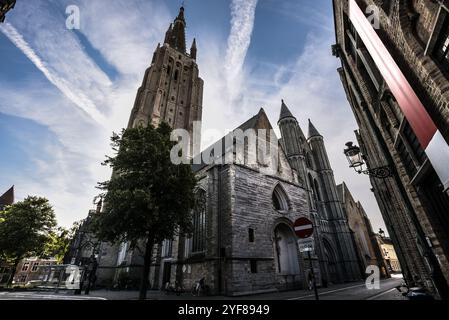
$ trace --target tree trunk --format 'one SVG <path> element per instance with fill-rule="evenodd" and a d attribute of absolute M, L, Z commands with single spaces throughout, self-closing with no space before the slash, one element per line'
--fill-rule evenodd
<path fill-rule="evenodd" d="M 16 273 L 17 267 L 21 260 L 22 259 L 16 259 L 14 262 L 14 263 L 12 271 L 8 280 L 7 287 L 11 287 L 14 277 Z"/>
<path fill-rule="evenodd" d="M 148 285 L 148 281 L 151 263 L 152 254 L 153 250 L 153 239 L 149 237 L 147 240 L 145 249 L 144 260 L 144 266 L 141 280 L 140 287 L 139 300 L 145 300 L 147 295 Z"/>

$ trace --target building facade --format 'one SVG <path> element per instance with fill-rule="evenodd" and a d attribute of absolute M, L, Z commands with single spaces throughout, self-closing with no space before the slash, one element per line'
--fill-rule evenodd
<path fill-rule="evenodd" d="M 389 273 L 400 273 L 401 271 L 401 266 L 392 242 L 391 239 L 380 234 L 377 234 L 376 237 L 377 241 L 382 253 L 384 263 L 386 266 Z"/>
<path fill-rule="evenodd" d="M 53 258 L 47 259 L 42 259 L 34 257 L 30 257 L 32 258 L 27 258 L 22 260 L 18 265 L 14 277 L 13 281 L 13 285 L 26 285 L 33 281 L 42 281 L 44 278 L 42 271 L 46 266 L 56 265 L 58 264 L 57 260 Z"/>
<path fill-rule="evenodd" d="M 0 23 L 4 22 L 5 20 L 5 16 L 8 11 L 14 8 L 16 1 L 17 0 L 0 0 Z"/>
<path fill-rule="evenodd" d="M 320 268 L 325 276 L 323 280 L 324 284 L 341 282 L 360 279 L 361 275 L 358 268 L 356 251 L 352 241 L 352 237 L 347 220 L 337 193 L 337 188 L 325 145 L 323 137 L 309 119 L 308 136 L 305 136 L 297 120 L 292 114 L 286 104 L 282 101 L 280 116 L 278 124 L 282 136 L 280 143 L 292 168 L 297 172 L 300 185 L 308 191 L 308 204 L 311 217 L 317 234 L 316 249 L 318 256 Z"/>
<path fill-rule="evenodd" d="M 378 266 L 382 276 L 387 277 L 389 276 L 387 265 L 385 263 L 382 251 L 380 249 L 376 235 L 373 230 L 371 223 L 362 205 L 359 201 L 355 201 L 345 182 L 337 186 L 338 194 L 350 228 L 353 233 L 353 237 L 357 251 L 359 264 L 362 274 L 366 275 L 365 271 L 368 266 Z"/>
<path fill-rule="evenodd" d="M 13 268 L 10 264 L 0 260 L 0 285 L 6 285 L 8 282 L 12 273 Z M 0 211 L 5 209 L 4 208 L 6 207 L 14 204 L 14 186 L 13 186 L 3 194 L 0 197 Z"/>
<path fill-rule="evenodd" d="M 449 140 L 449 105 L 447 64 L 448 25 L 449 20 L 447 1 L 435 1 L 415 0 L 411 1 L 333 0 L 337 44 L 333 46 L 333 54 L 341 60 L 341 66 L 338 70 L 349 102 L 359 127 L 356 135 L 369 170 L 388 165 L 393 175 L 385 179 L 371 178 L 373 190 L 397 253 L 406 281 L 411 285 L 421 285 L 443 298 L 448 298 L 449 268 L 449 215 L 449 198 L 445 181 L 441 181 L 435 169 L 441 171 L 436 162 L 432 164 L 419 137 L 422 133 L 415 129 L 421 120 L 409 118 L 410 109 L 404 108 L 404 99 L 416 97 L 425 110 L 445 141 L 441 143 L 445 149 Z M 375 50 L 385 48 L 388 56 L 392 58 L 386 66 L 380 63 Z M 398 76 L 404 76 L 402 82 L 392 87 L 391 70 Z M 404 97 L 402 88 L 406 85 L 411 87 Z M 366 20 L 374 23 L 366 29 Z"/>
<path fill-rule="evenodd" d="M 311 123 L 309 140 L 297 133 L 303 132 L 283 101 L 281 109 L 280 123 L 291 126 L 280 129 L 285 135 L 282 140 L 267 138 L 270 150 L 276 150 L 275 161 L 263 162 L 268 157 L 259 148 L 255 148 L 257 163 L 251 163 L 247 154 L 239 158 L 237 148 L 229 149 L 218 158 L 220 163 L 229 154 L 233 155 L 233 162 L 224 164 L 207 164 L 193 166 L 199 180 L 197 196 L 201 205 L 194 215 L 194 229 L 192 237 L 165 241 L 155 256 L 156 260 L 151 270 L 150 280 L 155 288 L 160 288 L 166 283 L 177 281 L 188 288 L 203 277 L 213 293 L 228 295 L 238 295 L 304 287 L 311 264 L 321 286 L 361 279 L 356 253 L 351 237 L 351 233 L 340 203 L 336 197 L 336 187 L 322 138 Z M 307 256 L 299 251 L 293 225 L 296 219 L 306 216 L 313 221 L 315 249 L 310 262 Z M 275 132 L 262 108 L 258 114 L 236 129 L 244 132 Z M 285 145 L 300 147 L 299 158 L 293 159 L 293 151 L 285 152 Z M 230 137 L 225 137 L 217 143 L 221 145 Z M 202 154 L 208 154 L 212 151 L 209 147 Z M 299 174 L 294 165 L 303 170 Z M 311 141 L 314 136 L 319 141 Z"/>
<path fill-rule="evenodd" d="M 101 209 L 101 202 L 100 200 L 97 210 L 90 210 L 88 214 L 87 218 L 81 221 L 70 244 L 69 250 L 64 258 L 64 263 L 74 265 L 81 266 L 88 265 L 92 256 L 98 258 L 99 248 L 101 243 L 95 236 L 93 232 L 90 228 L 93 217 L 94 218 L 95 214 L 99 214 Z"/>
<path fill-rule="evenodd" d="M 239 159 L 235 147 L 223 153 L 216 153 L 215 147 L 201 152 L 213 158 L 222 159 L 228 155 L 234 156 L 230 162 L 192 165 L 199 181 L 197 188 L 197 206 L 193 220 L 194 230 L 191 237 L 179 236 L 155 246 L 149 279 L 151 287 L 155 289 L 163 288 L 167 283 L 181 283 L 186 290 L 203 277 L 212 294 L 234 295 L 304 287 L 311 264 L 316 274 L 319 285 L 326 286 L 332 284 L 358 280 L 362 279 L 351 231 L 337 193 L 337 189 L 323 137 L 310 121 L 307 138 L 286 104 L 282 102 L 278 125 L 282 135 L 281 139 L 277 138 L 263 109 L 257 114 L 239 127 L 242 132 L 265 130 L 269 135 L 255 135 L 262 139 L 254 150 L 255 163 L 248 161 L 249 146 L 243 141 L 246 152 Z M 186 53 L 184 8 L 168 29 L 163 46 L 157 46 L 151 66 L 146 72 L 130 117 L 129 127 L 167 122 L 174 128 L 181 128 L 193 133 L 193 125 L 202 118 L 202 94 L 203 82 L 199 76 L 196 60 L 197 50 L 194 40 L 190 53 Z M 114 245 L 102 244 L 99 250 L 99 282 L 111 277 L 115 283 L 122 277 L 137 279 L 141 276 L 143 259 L 138 249 L 132 249 L 127 242 Z M 310 262 L 299 250 L 293 226 L 298 217 L 307 217 L 313 220 L 315 249 Z M 222 144 L 230 137 L 225 137 L 217 143 Z M 264 161 L 273 156 L 276 161 Z M 195 154 L 192 147 L 189 155 Z"/>
<path fill-rule="evenodd" d="M 13 267 L 10 264 L 3 262 L 0 261 L 0 286 L 6 286 L 8 283 L 11 276 Z"/>

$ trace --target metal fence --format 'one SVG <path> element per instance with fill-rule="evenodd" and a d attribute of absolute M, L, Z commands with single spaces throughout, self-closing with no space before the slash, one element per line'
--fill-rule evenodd
<path fill-rule="evenodd" d="M 29 281 L 27 285 L 35 288 L 52 290 L 56 291 L 61 290 L 76 290 L 80 289 L 80 285 L 84 276 L 85 271 L 84 268 L 76 265 L 46 265 L 38 267 L 38 271 L 37 279 Z"/>

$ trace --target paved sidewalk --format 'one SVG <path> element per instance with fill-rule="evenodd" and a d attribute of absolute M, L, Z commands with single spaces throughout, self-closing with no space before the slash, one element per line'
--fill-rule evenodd
<path fill-rule="evenodd" d="M 335 285 L 328 288 L 319 288 L 320 300 L 402 300 L 405 298 L 394 288 L 401 283 L 401 279 L 391 279 L 382 280 L 379 289 L 372 290 L 368 290 L 364 282 L 357 282 Z M 0 292 L 0 300 L 138 300 L 139 295 L 139 291 L 93 290 L 90 295 L 74 295 L 72 291 L 61 291 L 57 293 L 53 291 L 10 291 Z M 313 291 L 305 290 L 293 290 L 258 294 L 247 296 L 230 297 L 220 296 L 194 297 L 189 292 L 185 293 L 180 296 L 159 291 L 148 291 L 147 296 L 147 300 L 252 300 L 314 300 L 315 298 Z"/>
<path fill-rule="evenodd" d="M 401 280 L 392 278 L 381 281 L 381 289 L 372 291 L 367 290 L 363 281 L 334 285 L 328 288 L 321 288 L 318 290 L 323 299 L 362 300 L 367 299 L 380 300 L 400 300 L 404 299 L 396 289 L 391 289 L 400 284 Z M 178 296 L 174 294 L 166 294 L 160 291 L 148 291 L 147 296 L 147 300 L 303 300 L 314 299 L 313 291 L 305 290 L 295 290 L 293 291 L 284 291 L 234 297 L 222 296 L 194 297 L 188 292 Z M 95 291 L 91 291 L 91 297 L 95 297 L 104 298 L 108 300 L 137 300 L 139 295 L 138 291 L 118 291 L 99 290 Z"/>

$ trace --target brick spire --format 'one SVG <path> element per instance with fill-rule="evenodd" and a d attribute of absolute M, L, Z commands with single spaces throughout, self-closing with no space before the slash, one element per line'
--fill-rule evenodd
<path fill-rule="evenodd" d="M 179 13 L 174 22 L 169 28 L 166 34 L 166 38 L 165 42 L 169 44 L 172 47 L 183 53 L 186 53 L 186 38 L 185 33 L 186 23 L 184 13 L 184 7 L 181 7 Z"/>

